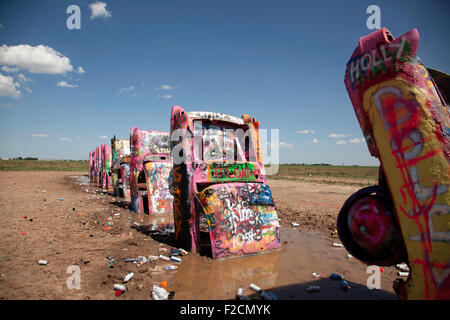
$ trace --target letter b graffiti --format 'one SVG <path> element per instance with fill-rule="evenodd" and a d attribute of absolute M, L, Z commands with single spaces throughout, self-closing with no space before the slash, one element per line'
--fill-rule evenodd
<path fill-rule="evenodd" d="M 366 284 L 368 289 L 381 289 L 381 276 L 380 267 L 379 267 L 375 265 L 371 265 L 366 269 L 366 273 L 373 274 L 368 277 Z"/>

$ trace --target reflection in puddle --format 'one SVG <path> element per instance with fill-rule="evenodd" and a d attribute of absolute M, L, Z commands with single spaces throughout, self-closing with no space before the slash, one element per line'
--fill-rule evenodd
<path fill-rule="evenodd" d="M 274 252 L 219 261 L 197 255 L 190 255 L 183 257 L 183 261 L 178 267 L 177 272 L 173 273 L 170 289 L 176 291 L 175 299 L 192 299 L 196 300 L 213 299 L 234 299 L 238 288 L 244 288 L 244 295 L 250 296 L 256 293 L 248 288 L 251 282 L 267 291 L 272 291 L 281 299 L 308 299 L 312 297 L 306 290 L 305 285 L 315 281 L 325 281 L 320 284 L 327 290 L 313 296 L 324 298 L 347 299 L 361 298 L 366 299 L 380 299 L 379 293 L 367 289 L 366 284 L 367 277 L 366 270 L 367 266 L 356 260 L 350 260 L 345 257 L 349 253 L 343 248 L 335 248 L 331 246 L 332 241 L 321 234 L 307 231 L 301 231 L 290 228 L 283 228 L 281 233 L 282 237 L 282 249 Z M 348 281 L 359 285 L 353 291 L 347 292 L 343 291 L 339 285 L 328 279 L 331 273 L 343 274 Z M 394 298 L 392 284 L 395 274 L 382 276 L 382 289 L 390 293 L 382 298 Z M 322 275 L 324 280 L 317 280 L 312 276 L 313 271 Z"/>

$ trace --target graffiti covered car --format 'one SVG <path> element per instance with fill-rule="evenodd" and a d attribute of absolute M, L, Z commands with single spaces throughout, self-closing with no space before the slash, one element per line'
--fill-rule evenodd
<path fill-rule="evenodd" d="M 143 130 L 133 127 L 130 134 L 130 184 L 131 202 L 132 210 L 139 213 L 158 214 L 172 214 L 172 207 L 173 197 L 170 192 L 168 181 L 170 172 L 172 168 L 172 164 L 170 156 L 170 137 L 168 132 Z"/>
<path fill-rule="evenodd" d="M 380 265 L 391 265 L 406 262 L 409 268 L 409 275 L 406 282 L 399 279 L 394 283 L 394 289 L 401 299 L 450 299 L 450 221 L 449 164 L 450 148 L 449 111 L 444 97 L 448 97 L 449 75 L 425 67 L 416 54 L 419 43 L 419 34 L 416 28 L 395 39 L 385 27 L 359 39 L 359 43 L 346 67 L 345 84 L 371 155 L 377 157 L 380 162 L 379 185 L 362 189 L 350 197 L 343 206 L 337 220 L 339 237 L 349 252 L 367 264 Z"/>
<path fill-rule="evenodd" d="M 106 144 L 102 144 L 101 147 L 101 161 L 100 176 L 100 180 L 101 188 L 102 188 L 104 192 L 111 192 L 113 191 L 112 187 L 111 176 L 111 146 Z"/>
<path fill-rule="evenodd" d="M 270 190 L 266 183 L 263 161 L 259 146 L 259 123 L 245 114 L 241 119 L 225 114 L 210 112 L 185 112 L 180 106 L 173 106 L 171 117 L 171 152 L 173 164 L 173 180 L 171 184 L 171 191 L 174 197 L 174 210 L 175 238 L 179 245 L 187 250 L 202 251 L 204 247 L 208 248 L 213 258 L 223 258 L 270 251 L 281 247 L 279 221 Z M 206 232 L 201 231 L 201 226 L 206 225 Z"/>
<path fill-rule="evenodd" d="M 113 188 L 113 194 L 118 197 L 122 197 L 129 201 L 130 200 L 129 181 L 129 177 L 130 171 L 129 167 L 130 153 L 130 139 L 118 139 L 114 136 L 111 140 L 111 156 L 112 160 L 111 167 L 111 180 Z"/>

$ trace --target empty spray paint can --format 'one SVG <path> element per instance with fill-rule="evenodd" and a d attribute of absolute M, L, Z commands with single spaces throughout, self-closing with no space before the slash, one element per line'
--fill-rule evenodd
<path fill-rule="evenodd" d="M 342 280 L 343 278 L 343 276 L 338 274 L 332 273 L 330 275 L 330 279 L 335 280 Z"/>
<path fill-rule="evenodd" d="M 407 277 L 409 276 L 409 272 L 398 272 L 398 274 L 397 272 L 398 276 Z"/>
<path fill-rule="evenodd" d="M 180 258 L 173 256 L 170 258 L 172 261 L 178 262 L 182 262 L 182 260 Z"/>
<path fill-rule="evenodd" d="M 38 263 L 40 265 L 47 265 L 48 263 L 48 261 L 44 260 L 39 260 Z"/>
<path fill-rule="evenodd" d="M 121 284 L 114 284 L 114 288 L 115 290 L 126 291 L 126 286 Z"/>
<path fill-rule="evenodd" d="M 341 285 L 344 290 L 347 291 L 350 287 L 350 286 L 346 280 L 342 279 L 341 281 Z"/>
<path fill-rule="evenodd" d="M 134 275 L 134 273 L 133 272 L 129 273 L 124 279 L 124 282 L 128 282 Z"/>
<path fill-rule="evenodd" d="M 176 270 L 177 268 L 178 267 L 173 265 L 169 265 L 165 267 L 166 272 L 167 271 L 172 270 Z"/>
<path fill-rule="evenodd" d="M 160 254 L 159 259 L 167 261 L 170 261 L 170 258 L 166 256 L 162 255 L 161 256 Z"/>
<path fill-rule="evenodd" d="M 181 248 L 179 248 L 180 253 L 183 255 L 188 255 L 188 252 L 185 250 Z"/>

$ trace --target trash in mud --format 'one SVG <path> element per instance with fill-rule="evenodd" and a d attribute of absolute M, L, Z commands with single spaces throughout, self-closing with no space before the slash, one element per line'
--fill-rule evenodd
<path fill-rule="evenodd" d="M 398 272 L 398 274 L 397 272 L 398 276 L 407 277 L 409 276 L 409 272 Z"/>
<path fill-rule="evenodd" d="M 407 264 L 403 263 L 400 264 L 398 264 L 397 263 L 396 268 L 399 270 L 403 272 L 409 272 L 409 268 Z"/>
<path fill-rule="evenodd" d="M 64 201 L 64 198 L 59 198 L 60 201 Z"/>
<path fill-rule="evenodd" d="M 156 300 L 167 300 L 169 296 L 169 295 L 165 289 L 160 287 L 156 285 L 153 285 L 153 291 L 152 289 L 153 299 Z"/>
<path fill-rule="evenodd" d="M 180 258 L 173 256 L 169 259 L 176 262 L 182 262 L 182 260 Z"/>
<path fill-rule="evenodd" d="M 184 256 L 189 254 L 188 253 L 186 250 L 185 250 L 181 248 L 178 249 L 182 256 L 183 254 Z"/>
<path fill-rule="evenodd" d="M 353 257 L 351 254 L 347 254 L 346 257 L 346 259 L 349 259 Z"/>
<path fill-rule="evenodd" d="M 40 265 L 48 265 L 48 261 L 46 260 L 39 260 L 38 263 Z"/>
<path fill-rule="evenodd" d="M 249 300 L 249 298 L 245 297 L 243 294 L 243 288 L 238 288 L 236 295 L 236 299 L 241 300 Z"/>
<path fill-rule="evenodd" d="M 346 280 L 342 279 L 341 281 L 341 285 L 344 290 L 347 291 L 350 287 L 351 289 L 351 287 Z"/>
<path fill-rule="evenodd" d="M 134 273 L 132 272 L 128 274 L 123 280 L 124 282 L 128 282 L 134 275 Z"/>
<path fill-rule="evenodd" d="M 169 265 L 165 267 L 165 269 L 166 271 L 175 270 L 177 269 L 177 266 L 171 265 Z"/>
<path fill-rule="evenodd" d="M 343 247 L 343 245 L 339 243 L 333 242 L 332 245 L 334 247 Z"/>
<path fill-rule="evenodd" d="M 291 226 L 297 227 L 301 225 L 299 224 L 294 222 L 290 223 L 293 225 Z"/>
<path fill-rule="evenodd" d="M 159 255 L 159 259 L 166 261 L 170 261 L 170 258 L 166 256 L 162 255 Z"/>
<path fill-rule="evenodd" d="M 266 300 L 276 300 L 278 299 L 276 295 L 273 292 L 269 291 L 265 291 L 261 288 L 258 286 L 252 283 L 249 286 L 251 289 L 259 293 L 260 297 Z"/>
<path fill-rule="evenodd" d="M 127 289 L 125 285 L 119 284 L 114 284 L 114 290 L 122 291 L 123 292 L 127 290 L 125 289 Z"/>
<path fill-rule="evenodd" d="M 313 272 L 312 275 L 314 278 L 320 278 L 321 276 L 319 273 Z"/>
<path fill-rule="evenodd" d="M 342 280 L 343 278 L 343 276 L 339 274 L 331 273 L 330 275 L 330 279 L 335 280 Z"/>
<path fill-rule="evenodd" d="M 308 286 L 306 289 L 308 292 L 317 292 L 321 291 L 321 287 L 319 286 L 313 285 Z"/>

